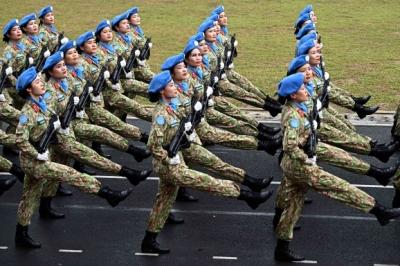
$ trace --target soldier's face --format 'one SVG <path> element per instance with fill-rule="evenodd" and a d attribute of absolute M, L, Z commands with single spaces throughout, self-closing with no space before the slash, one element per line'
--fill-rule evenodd
<path fill-rule="evenodd" d="M 162 90 L 160 92 L 161 97 L 168 101 L 169 101 L 173 98 L 176 98 L 178 96 L 178 92 L 176 87 L 173 81 L 171 79 L 171 82 L 167 84 L 165 88 Z"/>
<path fill-rule="evenodd" d="M 187 78 L 187 69 L 184 63 L 182 62 L 174 66 L 172 75 L 171 75 L 174 81 L 179 82 L 181 82 Z"/>
<path fill-rule="evenodd" d="M 11 40 L 15 42 L 18 42 L 22 37 L 22 32 L 19 26 L 14 26 L 14 28 L 13 26 L 7 35 L 10 39 Z"/>
<path fill-rule="evenodd" d="M 320 54 L 317 50 L 317 47 L 314 47 L 309 50 L 308 54 L 310 58 L 309 59 L 309 64 L 312 66 L 317 66 L 320 62 Z"/>
<path fill-rule="evenodd" d="M 37 33 L 38 32 L 38 28 L 37 24 L 35 20 L 30 20 L 32 21 L 29 21 L 27 25 L 24 27 L 23 28 L 28 35 L 33 35 Z"/>
<path fill-rule="evenodd" d="M 41 79 L 39 75 L 38 75 L 34 81 L 32 81 L 31 86 L 31 88 L 27 88 L 27 92 L 31 95 L 30 96 L 38 97 L 44 94 L 45 92 L 44 84 Z"/>
<path fill-rule="evenodd" d="M 92 55 L 96 53 L 97 51 L 97 45 L 94 39 L 93 38 L 88 40 L 80 47 L 82 50 L 82 51 L 90 55 Z"/>
<path fill-rule="evenodd" d="M 200 52 L 202 55 L 207 54 L 208 49 L 206 43 L 205 39 L 204 41 L 203 39 L 200 43 L 199 41 L 199 48 Z"/>
<path fill-rule="evenodd" d="M 139 26 L 140 24 L 140 18 L 137 13 L 132 15 L 131 15 L 129 19 L 129 23 L 133 25 L 134 26 Z"/>
<path fill-rule="evenodd" d="M 62 60 L 59 62 L 50 70 L 48 72 L 54 79 L 59 80 L 60 80 L 66 77 L 67 75 L 67 68 L 65 63 L 64 60 Z"/>
<path fill-rule="evenodd" d="M 311 81 L 312 77 L 312 72 L 311 68 L 309 64 L 306 64 L 304 65 L 297 70 L 296 72 L 299 72 L 303 74 L 304 78 L 304 83 L 307 83 Z"/>
<path fill-rule="evenodd" d="M 204 32 L 205 34 L 205 39 L 207 42 L 211 42 L 212 43 L 216 41 L 216 32 L 215 27 L 213 27 L 209 29 Z"/>
<path fill-rule="evenodd" d="M 129 32 L 130 30 L 130 26 L 127 19 L 124 19 L 119 22 L 118 26 L 116 26 L 114 27 L 118 30 L 117 31 L 123 34 L 125 34 Z"/>
<path fill-rule="evenodd" d="M 113 36 L 112 31 L 110 27 L 105 27 L 100 33 L 100 40 L 105 43 L 107 43 L 111 41 L 112 41 Z"/>
<path fill-rule="evenodd" d="M 195 68 L 199 66 L 201 66 L 200 65 L 202 61 L 202 56 L 199 50 L 199 49 L 196 48 L 192 50 L 187 58 L 185 58 L 186 63 L 190 66 Z"/>
<path fill-rule="evenodd" d="M 48 13 L 42 17 L 42 20 L 44 24 L 49 25 L 54 23 L 54 17 L 53 12 L 50 12 Z"/>
<path fill-rule="evenodd" d="M 310 14 L 312 18 L 312 22 L 315 23 L 317 23 L 317 18 L 313 10 L 312 12 L 311 10 Z"/>
<path fill-rule="evenodd" d="M 308 91 L 305 86 L 304 83 L 299 90 L 294 94 L 291 95 L 292 100 L 298 103 L 300 103 L 304 102 L 308 100 Z"/>
<path fill-rule="evenodd" d="M 74 48 L 70 48 L 64 55 L 64 60 L 66 64 L 67 65 L 74 66 L 78 63 L 79 57 L 79 56 L 76 49 Z"/>
<path fill-rule="evenodd" d="M 223 26 L 227 26 L 228 24 L 228 19 L 225 13 L 226 12 L 223 12 L 219 14 L 218 21 L 219 25 Z"/>

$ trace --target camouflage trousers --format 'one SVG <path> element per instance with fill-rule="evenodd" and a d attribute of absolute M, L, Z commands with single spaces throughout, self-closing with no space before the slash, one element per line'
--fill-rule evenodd
<path fill-rule="evenodd" d="M 239 135 L 223 130 L 218 129 L 214 127 L 210 126 L 206 119 L 203 123 L 196 126 L 196 131 L 199 137 L 203 141 L 211 141 L 214 143 L 229 147 L 240 149 L 249 150 L 256 150 L 258 146 L 258 141 L 255 137 L 243 135 Z"/>
<path fill-rule="evenodd" d="M 222 177 L 236 182 L 241 183 L 244 181 L 244 177 L 246 172 L 242 169 L 233 166 L 223 161 L 218 157 L 200 145 L 195 143 L 191 143 L 190 147 L 186 149 L 182 149 L 182 154 L 186 162 L 203 167 L 212 172 L 217 174 Z"/>
<path fill-rule="evenodd" d="M 153 158 L 153 166 L 159 177 L 158 191 L 155 204 L 150 214 L 147 230 L 153 232 L 160 232 L 165 224 L 165 221 L 175 201 L 179 186 L 191 188 L 210 193 L 214 195 L 232 198 L 237 198 L 240 194 L 240 187 L 232 181 L 222 180 L 214 178 L 204 173 L 189 169 L 184 163 L 182 155 L 180 153 L 181 164 L 175 165 L 165 165 Z"/>
<path fill-rule="evenodd" d="M 229 81 L 234 84 L 241 88 L 242 88 L 249 92 L 258 96 L 260 98 L 265 100 L 266 96 L 259 88 L 255 86 L 246 78 L 235 71 L 233 70 L 226 70 L 226 75 Z"/>
<path fill-rule="evenodd" d="M 400 110 L 400 104 L 398 105 L 393 118 L 395 119 L 393 120 L 399 120 Z"/>
<path fill-rule="evenodd" d="M 26 102 L 26 100 L 19 96 L 18 92 L 15 87 L 8 87 L 7 89 L 6 87 L 9 96 L 11 97 L 12 101 L 12 106 L 18 110 L 21 110 L 23 106 Z"/>
<path fill-rule="evenodd" d="M 125 96 L 126 95 L 132 95 L 130 94 L 138 95 L 143 97 L 147 97 L 148 91 L 148 84 L 138 80 L 132 79 L 121 79 L 122 88 L 123 88 Z"/>
<path fill-rule="evenodd" d="M 7 159 L 3 157 L 0 156 L 0 170 L 5 172 L 9 172 L 11 169 L 13 163 Z"/>
<path fill-rule="evenodd" d="M 329 101 L 338 105 L 346 108 L 351 110 L 353 109 L 355 105 L 355 101 L 352 99 L 350 94 L 346 91 L 336 86 L 331 83 L 331 89 L 329 92 Z M 323 86 L 321 86 L 317 89 L 317 93 L 319 94 L 322 92 Z"/>
<path fill-rule="evenodd" d="M 313 191 L 331 198 L 364 212 L 367 213 L 375 206 L 375 200 L 365 192 L 353 186 L 346 181 L 340 178 L 326 172 L 316 165 L 308 165 L 301 161 L 290 159 L 288 155 L 284 155 L 281 164 L 284 173 L 282 182 L 278 192 L 280 198 L 281 206 L 284 210 L 276 230 L 278 239 L 289 241 L 293 239 L 293 228 L 300 215 L 304 203 L 304 199 L 308 190 L 313 190 Z"/>
<path fill-rule="evenodd" d="M 393 178 L 392 182 L 395 189 L 399 189 L 400 191 L 400 167 L 399 167 Z"/>
<path fill-rule="evenodd" d="M 257 129 L 259 122 L 254 118 L 249 115 L 248 115 L 243 112 L 235 105 L 228 101 L 225 97 L 221 96 L 217 96 L 212 98 L 214 102 L 214 109 L 224 114 L 232 117 L 238 120 L 240 120 L 248 124 L 249 124 Z M 257 133 L 258 135 L 258 130 Z"/>
<path fill-rule="evenodd" d="M 142 131 L 138 128 L 132 125 L 126 123 L 122 121 L 117 117 L 105 109 L 99 104 L 91 103 L 90 108 L 85 108 L 85 112 L 89 117 L 91 122 L 97 125 L 105 127 L 125 138 L 128 138 L 134 140 L 140 140 Z"/>
<path fill-rule="evenodd" d="M 146 83 L 150 83 L 150 82 L 153 78 L 155 75 L 151 70 L 149 66 L 146 61 L 146 66 L 140 66 L 140 65 L 136 68 L 134 68 L 134 71 L 135 79 Z"/>
<path fill-rule="evenodd" d="M 250 105 L 261 108 L 264 106 L 265 101 L 265 97 L 261 98 L 257 95 L 250 92 L 242 88 L 231 83 L 226 79 L 220 79 L 217 84 L 216 87 L 221 93 L 224 96 L 230 97 Z"/>
<path fill-rule="evenodd" d="M 246 135 L 256 137 L 258 134 L 258 129 L 254 126 L 241 120 L 236 119 L 223 113 L 218 111 L 213 108 L 207 108 L 205 116 L 207 121 L 210 125 L 216 126 L 237 134 L 242 135 Z"/>
<path fill-rule="evenodd" d="M 0 121 L 5 121 L 8 125 L 6 132 L 8 134 L 15 134 L 16 128 L 19 122 L 19 118 L 21 114 L 20 110 L 17 109 L 12 106 L 6 102 L 0 102 L 0 110 L 1 108 L 0 115 Z"/>
<path fill-rule="evenodd" d="M 354 125 L 347 119 L 335 109 L 330 106 L 327 109 L 323 108 L 323 116 L 322 120 L 328 123 L 342 131 L 351 133 L 356 132 L 356 129 Z"/>
<path fill-rule="evenodd" d="M 17 216 L 18 223 L 24 226 L 29 225 L 34 212 L 41 196 L 46 197 L 55 195 L 48 193 L 56 191 L 59 181 L 76 187 L 85 193 L 92 194 L 97 194 L 101 186 L 101 183 L 93 177 L 85 174 L 82 174 L 67 166 L 47 161 L 41 161 L 27 157 L 21 154 L 21 166 L 24 172 L 26 173 L 24 181 L 22 197 L 19 206 Z"/>

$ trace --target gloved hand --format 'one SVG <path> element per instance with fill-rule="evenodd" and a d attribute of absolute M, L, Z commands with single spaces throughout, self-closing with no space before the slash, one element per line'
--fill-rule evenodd
<path fill-rule="evenodd" d="M 13 71 L 12 67 L 8 67 L 8 69 L 7 67 L 5 71 L 7 76 L 12 74 L 13 72 Z"/>
<path fill-rule="evenodd" d="M 185 131 L 189 131 L 192 127 L 192 123 L 190 122 L 186 122 L 184 126 L 185 130 Z"/>
<path fill-rule="evenodd" d="M 120 63 L 121 67 L 125 67 L 126 65 L 126 61 L 124 60 L 123 59 Z"/>
<path fill-rule="evenodd" d="M 100 102 L 101 100 L 100 94 L 97 96 L 92 96 L 91 99 L 92 102 Z"/>
<path fill-rule="evenodd" d="M 232 62 L 228 67 L 229 69 L 233 69 L 234 68 L 234 64 Z"/>
<path fill-rule="evenodd" d="M 234 46 L 235 47 L 238 45 L 238 41 L 236 40 L 235 39 Z"/>
<path fill-rule="evenodd" d="M 38 153 L 38 155 L 36 159 L 42 161 L 47 161 L 48 159 L 48 153 L 49 153 L 47 149 L 44 153 Z"/>
<path fill-rule="evenodd" d="M 208 106 L 210 107 L 214 106 L 214 102 L 212 98 L 211 97 L 208 101 Z"/>
<path fill-rule="evenodd" d="M 140 59 L 138 62 L 139 65 L 144 67 L 145 65 L 146 67 L 146 60 L 141 61 Z"/>
<path fill-rule="evenodd" d="M 91 85 L 88 89 L 90 94 L 91 93 L 93 92 L 93 87 Z"/>
<path fill-rule="evenodd" d="M 192 142 L 195 140 L 196 136 L 194 132 L 190 134 L 189 137 L 189 141 Z"/>
<path fill-rule="evenodd" d="M 172 165 L 175 165 L 180 164 L 180 159 L 178 153 L 177 155 L 170 159 L 170 163 L 168 164 Z"/>
<path fill-rule="evenodd" d="M 307 158 L 305 162 L 303 163 L 307 164 L 312 165 L 316 164 L 316 156 L 312 157 L 314 158 Z"/>
<path fill-rule="evenodd" d="M 3 93 L 1 93 L 0 96 L 0 101 L 2 102 L 6 102 L 6 99 Z"/>
<path fill-rule="evenodd" d="M 76 118 L 78 118 L 83 119 L 84 117 L 84 110 L 80 110 L 82 111 L 76 111 Z"/>
<path fill-rule="evenodd" d="M 228 51 L 227 56 L 228 57 L 232 56 L 231 55 L 231 51 Z"/>
<path fill-rule="evenodd" d="M 34 61 L 32 57 L 29 57 L 28 62 L 29 60 L 29 65 L 32 65 Z"/>
<path fill-rule="evenodd" d="M 219 77 L 214 77 L 214 83 L 217 83 L 219 81 L 218 78 Z"/>
<path fill-rule="evenodd" d="M 119 83 L 115 84 L 112 84 L 111 88 L 114 90 L 119 91 L 121 89 Z"/>
<path fill-rule="evenodd" d="M 152 43 L 148 43 L 150 44 L 148 45 L 151 50 L 152 47 Z"/>
<path fill-rule="evenodd" d="M 70 128 L 68 127 L 64 129 L 62 128 L 59 129 L 59 133 L 62 135 L 68 136 L 70 133 Z"/>
<path fill-rule="evenodd" d="M 223 69 L 224 67 L 225 66 L 223 62 L 220 62 L 220 69 Z"/>
<path fill-rule="evenodd" d="M 200 111 L 202 107 L 201 101 L 200 103 L 199 101 L 195 103 L 197 104 L 194 105 L 194 109 L 197 111 Z"/>
<path fill-rule="evenodd" d="M 65 38 L 61 39 L 61 44 L 65 44 L 69 41 L 68 38 L 64 37 Z"/>
<path fill-rule="evenodd" d="M 212 95 L 213 93 L 213 88 L 209 86 L 207 88 L 207 92 L 206 93 L 208 97 Z"/>
<path fill-rule="evenodd" d="M 200 123 L 198 124 L 203 124 L 205 120 L 203 119 L 205 118 L 201 118 Z"/>
<path fill-rule="evenodd" d="M 135 55 L 137 58 L 140 54 L 140 50 L 135 50 Z"/>
<path fill-rule="evenodd" d="M 51 54 L 49 50 L 46 50 L 44 53 L 44 57 L 46 58 L 50 56 Z"/>
<path fill-rule="evenodd" d="M 109 71 L 105 71 L 104 74 L 104 78 L 107 79 L 111 76 L 110 75 Z"/>
<path fill-rule="evenodd" d="M 314 129 L 317 129 L 318 125 L 317 121 L 315 120 L 313 120 L 313 125 Z"/>
<path fill-rule="evenodd" d="M 76 96 L 73 98 L 74 103 L 75 107 L 79 102 L 79 98 L 80 97 Z"/>
<path fill-rule="evenodd" d="M 221 79 L 226 79 L 226 74 L 225 73 L 221 75 Z"/>
<path fill-rule="evenodd" d="M 132 72 L 127 72 L 129 73 L 126 73 L 125 77 L 129 79 L 131 79 L 133 75 Z"/>
<path fill-rule="evenodd" d="M 53 125 L 56 130 L 60 128 L 61 124 L 59 120 L 58 120 L 54 122 Z"/>

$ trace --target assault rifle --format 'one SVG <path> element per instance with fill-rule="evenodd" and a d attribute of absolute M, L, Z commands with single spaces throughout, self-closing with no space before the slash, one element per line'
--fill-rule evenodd
<path fill-rule="evenodd" d="M 143 61 L 144 59 L 149 60 L 150 56 L 150 49 L 149 45 L 151 42 L 151 37 L 147 39 L 145 44 L 143 48 L 140 53 L 139 58 L 139 60 Z"/>
<path fill-rule="evenodd" d="M 45 45 L 41 50 L 40 54 L 36 62 L 35 67 L 36 68 L 36 72 L 38 72 L 42 71 L 43 68 L 45 63 L 46 59 L 44 55 L 44 54 L 48 49 Z"/>
<path fill-rule="evenodd" d="M 228 57 L 227 64 L 228 66 L 233 63 L 233 58 L 237 57 L 237 51 L 235 46 L 236 38 L 236 34 L 234 34 L 231 38 L 230 46 L 231 46 L 229 50 L 231 52 Z"/>
<path fill-rule="evenodd" d="M 30 62 L 29 64 L 29 59 L 31 58 L 29 54 L 28 55 L 27 53 L 25 62 L 23 66 L 20 70 L 21 71 L 15 71 L 14 70 L 13 75 L 17 78 L 25 71 L 29 68 Z"/>
<path fill-rule="evenodd" d="M 65 110 L 63 114 L 60 118 L 61 128 L 63 129 L 67 129 L 65 128 L 69 127 L 70 123 L 74 116 L 76 107 L 74 104 L 74 97 L 76 96 L 76 92 L 74 91 L 73 90 L 70 96 Z"/>
<path fill-rule="evenodd" d="M 93 95 L 97 97 L 100 94 L 104 87 L 104 85 L 106 78 L 104 76 L 105 71 L 107 71 L 107 70 L 106 66 L 103 66 L 100 72 L 97 80 L 96 81 L 94 85 L 93 91 Z"/>
<path fill-rule="evenodd" d="M 120 55 L 119 54 L 117 61 L 116 66 L 110 77 L 110 79 L 111 83 L 115 85 L 116 84 L 119 82 L 121 75 L 122 69 L 123 71 L 123 66 L 121 66 L 121 62 L 124 60 L 122 56 Z"/>
<path fill-rule="evenodd" d="M 6 74 L 6 70 L 8 67 L 8 63 L 4 62 L 2 68 L 2 70 L 0 76 L 0 94 L 4 93 L 3 92 L 3 90 L 6 85 L 9 81 L 8 82 L 8 78 Z"/>
<path fill-rule="evenodd" d="M 86 105 L 87 106 L 90 102 L 88 100 L 90 96 L 89 88 L 91 85 L 90 81 L 87 81 L 85 85 L 81 95 L 80 95 L 78 104 L 77 104 L 75 109 L 78 111 L 82 111 Z"/>
<path fill-rule="evenodd" d="M 313 158 L 317 153 L 316 148 L 317 150 L 317 142 L 318 144 L 317 133 L 316 128 L 314 128 L 314 119 L 315 121 L 318 115 L 317 105 L 316 107 L 317 102 L 315 98 L 313 101 L 313 110 L 310 112 L 309 117 L 310 130 L 311 132 L 307 140 L 305 151 L 308 157 L 309 158 Z"/>
<path fill-rule="evenodd" d="M 130 72 L 132 69 L 138 67 L 137 57 L 135 52 L 137 51 L 137 46 L 135 46 L 131 51 L 131 52 L 127 61 L 126 60 L 126 64 L 125 69 L 124 67 L 126 73 Z"/>
<path fill-rule="evenodd" d="M 329 104 L 329 96 L 328 94 L 330 90 L 330 78 L 329 73 L 325 72 L 325 65 L 323 60 L 323 56 L 321 54 L 320 59 L 320 64 L 322 73 L 322 77 L 324 81 L 323 88 L 323 89 L 319 96 L 319 100 L 321 101 L 322 107 L 328 108 Z"/>
<path fill-rule="evenodd" d="M 61 41 L 64 37 L 64 32 L 61 32 L 58 37 L 58 39 L 57 43 L 52 52 L 52 54 L 56 53 L 60 48 L 62 45 Z"/>
<path fill-rule="evenodd" d="M 196 125 L 200 123 L 201 119 L 205 117 L 205 114 L 208 107 L 209 107 L 208 104 L 209 99 L 211 99 L 214 92 L 213 88 L 211 86 L 210 87 L 208 82 L 205 82 L 204 84 L 204 88 L 203 95 L 201 100 L 202 106 L 200 110 L 196 113 L 196 117 L 195 122 Z"/>
<path fill-rule="evenodd" d="M 56 114 L 52 114 L 51 118 L 48 125 L 46 129 L 43 133 L 38 142 L 34 143 L 34 147 L 39 153 L 43 153 L 47 150 L 49 145 L 52 144 L 57 144 L 56 129 L 54 128 L 54 124 L 58 119 L 57 115 Z"/>

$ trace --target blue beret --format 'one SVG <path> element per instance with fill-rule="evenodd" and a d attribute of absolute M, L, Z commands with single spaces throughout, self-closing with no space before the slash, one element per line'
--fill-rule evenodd
<path fill-rule="evenodd" d="M 294 26 L 294 28 L 300 27 L 305 21 L 313 19 L 312 18 L 312 16 L 308 13 L 305 14 L 299 17 Z"/>
<path fill-rule="evenodd" d="M 22 18 L 19 25 L 20 25 L 20 27 L 26 26 L 27 25 L 29 21 L 37 19 L 36 18 L 36 14 L 32 13 L 33 14 L 30 14 Z"/>
<path fill-rule="evenodd" d="M 186 57 L 186 54 L 193 50 L 193 49 L 198 48 L 199 48 L 198 43 L 197 41 L 192 41 L 188 42 L 188 43 L 186 47 L 185 47 L 183 52 Z"/>
<path fill-rule="evenodd" d="M 298 47 L 297 51 L 296 56 L 301 56 L 299 55 L 307 54 L 310 49 L 314 47 L 315 47 L 315 40 L 313 39 L 309 39 L 308 41 Z"/>
<path fill-rule="evenodd" d="M 33 66 L 29 68 L 20 75 L 17 81 L 16 88 L 17 91 L 21 91 L 25 89 L 30 83 L 36 79 L 37 75 L 36 68 Z"/>
<path fill-rule="evenodd" d="M 219 18 L 218 14 L 214 14 L 214 15 L 209 16 L 211 17 L 206 18 L 204 22 L 207 20 L 218 21 L 218 16 Z"/>
<path fill-rule="evenodd" d="M 299 17 L 305 14 L 310 13 L 313 9 L 311 4 L 307 6 L 299 13 Z"/>
<path fill-rule="evenodd" d="M 76 48 L 76 41 L 74 40 L 69 40 L 69 41 L 60 47 L 59 51 L 63 52 L 65 54 L 69 49 Z"/>
<path fill-rule="evenodd" d="M 38 18 L 41 18 L 48 13 L 53 11 L 53 10 L 52 6 L 48 6 L 40 10 L 38 14 Z"/>
<path fill-rule="evenodd" d="M 304 77 L 302 73 L 296 73 L 294 74 L 286 77 L 278 83 L 278 94 L 281 96 L 285 97 L 295 93 L 300 89 L 303 84 L 304 80 Z"/>
<path fill-rule="evenodd" d="M 224 12 L 224 8 L 221 4 L 221 6 L 219 6 L 210 13 L 210 16 L 215 14 L 219 15 L 220 13 Z"/>
<path fill-rule="evenodd" d="M 125 13 L 118 15 L 115 17 L 114 18 L 111 23 L 112 28 L 113 27 L 118 24 L 121 20 L 128 19 L 128 14 L 126 11 Z"/>
<path fill-rule="evenodd" d="M 198 43 L 204 40 L 204 33 L 202 32 L 198 32 L 198 33 L 194 35 L 191 37 L 190 38 L 188 41 L 188 43 L 192 41 L 197 41 Z"/>
<path fill-rule="evenodd" d="M 301 38 L 297 44 L 297 47 L 301 46 L 303 44 L 309 40 L 311 39 L 316 40 L 317 40 L 317 36 L 316 32 L 312 32 L 312 33 L 306 35 Z"/>
<path fill-rule="evenodd" d="M 289 66 L 288 70 L 288 74 L 294 74 L 296 70 L 304 65 L 309 63 L 309 55 L 300 55 L 292 60 Z"/>
<path fill-rule="evenodd" d="M 170 57 L 163 63 L 160 69 L 163 71 L 168 70 L 170 70 L 174 68 L 175 66 L 176 65 L 182 62 L 184 62 L 184 55 L 185 54 L 181 53 L 180 54 Z"/>
<path fill-rule="evenodd" d="M 128 15 L 128 17 L 134 14 L 138 13 L 139 8 L 137 7 L 133 7 L 133 8 L 129 10 L 126 12 Z"/>
<path fill-rule="evenodd" d="M 299 40 L 304 36 L 307 35 L 308 32 L 312 30 L 316 31 L 315 24 L 313 23 L 308 23 L 307 25 L 300 29 L 300 30 L 296 36 L 296 39 Z"/>
<path fill-rule="evenodd" d="M 45 64 L 43 68 L 43 71 L 47 71 L 47 70 L 52 68 L 58 63 L 64 59 L 64 53 L 60 51 L 57 52 L 50 56 L 46 59 Z"/>
<path fill-rule="evenodd" d="M 214 21 L 212 20 L 207 19 L 199 26 L 198 31 L 199 32 L 204 32 L 209 29 L 215 26 Z"/>
<path fill-rule="evenodd" d="M 149 85 L 148 88 L 149 93 L 156 93 L 160 91 L 165 88 L 168 83 L 172 80 L 172 78 L 169 71 L 164 71 L 154 76 Z"/>
<path fill-rule="evenodd" d="M 7 36 L 5 35 L 15 26 L 19 26 L 19 24 L 17 23 L 19 23 L 17 19 L 13 19 L 8 23 L 7 23 L 3 30 L 3 36 Z"/>
<path fill-rule="evenodd" d="M 86 41 L 90 39 L 94 39 L 95 37 L 94 32 L 92 31 L 88 31 L 83 34 L 79 36 L 76 42 L 77 47 L 82 46 Z"/>
<path fill-rule="evenodd" d="M 101 31 L 102 30 L 106 27 L 110 27 L 111 29 L 111 24 L 109 20 L 104 20 L 100 22 L 97 26 L 95 30 L 95 35 L 98 35 Z"/>

